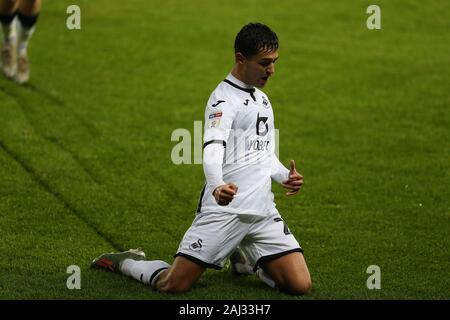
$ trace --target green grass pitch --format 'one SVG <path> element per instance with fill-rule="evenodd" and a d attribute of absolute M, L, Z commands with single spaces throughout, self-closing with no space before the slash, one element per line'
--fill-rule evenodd
<path fill-rule="evenodd" d="M 450 265 L 450 19 L 450 4 L 447 0 L 417 1 L 269 1 L 265 0 L 219 1 L 158 1 L 62 0 L 45 2 L 30 46 L 31 82 L 24 87 L 0 78 L 0 299 L 448 299 L 450 291 L 448 272 Z M 158 293 L 132 279 L 89 269 L 89 262 L 100 253 L 142 247 L 150 258 L 172 262 L 182 236 L 192 221 L 204 179 L 201 165 L 173 165 L 170 156 L 175 143 L 170 138 L 174 129 L 185 128 L 193 133 L 193 121 L 201 121 L 207 97 L 233 66 L 233 40 L 242 25 L 257 20 L 272 26 L 280 38 L 280 57 L 273 77 L 265 90 L 273 103 L 276 125 L 280 131 L 280 160 L 287 165 L 294 158 L 306 182 L 300 195 L 287 199 L 282 188 L 274 186 L 276 205 L 303 247 L 313 282 L 313 293 L 304 297 L 293 297 L 273 291 L 255 279 L 232 276 L 228 270 L 208 271 L 191 292 L 177 296 Z M 81 30 L 66 29 L 66 7 L 75 3 L 81 7 Z M 367 30 L 367 6 L 377 3 L 381 9 L 381 30 Z M 66 289 L 67 266 L 78 265 L 81 269 L 81 290 Z M 369 290 L 366 285 L 370 264 L 381 268 L 381 290 Z"/>

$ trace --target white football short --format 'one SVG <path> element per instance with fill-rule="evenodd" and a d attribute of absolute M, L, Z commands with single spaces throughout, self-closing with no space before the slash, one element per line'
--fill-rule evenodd
<path fill-rule="evenodd" d="M 209 268 L 219 269 L 223 268 L 227 260 L 233 252 L 238 246 L 245 254 L 255 271 L 261 263 L 293 252 L 303 252 L 301 247 L 284 222 L 279 214 L 264 216 L 224 213 L 198 213 L 191 226 L 186 232 L 179 246 L 176 256 L 182 256 L 203 266 Z"/>

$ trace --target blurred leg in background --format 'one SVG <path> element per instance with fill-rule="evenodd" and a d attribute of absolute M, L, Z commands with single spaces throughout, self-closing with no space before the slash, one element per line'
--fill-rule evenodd
<path fill-rule="evenodd" d="M 0 0 L 0 21 L 2 26 L 3 36 L 3 45 L 1 51 L 1 67 L 2 71 L 6 77 L 11 78 L 15 76 L 17 68 L 16 43 L 17 32 L 16 31 L 16 19 L 15 19 L 19 2 L 19 0 Z"/>
<path fill-rule="evenodd" d="M 4 42 L 1 54 L 2 69 L 4 74 L 9 78 L 13 78 L 17 82 L 21 84 L 29 81 L 30 71 L 27 50 L 28 44 L 33 34 L 40 11 L 41 7 L 41 0 L 0 0 L 0 18 L 2 25 L 4 38 Z"/>
<path fill-rule="evenodd" d="M 19 83 L 26 83 L 29 79 L 29 67 L 27 51 L 27 47 L 35 28 L 36 23 L 40 12 L 41 4 L 41 0 L 20 0 L 19 2 L 18 11 L 17 15 L 19 23 L 18 33 L 17 56 L 17 68 L 16 81 Z"/>

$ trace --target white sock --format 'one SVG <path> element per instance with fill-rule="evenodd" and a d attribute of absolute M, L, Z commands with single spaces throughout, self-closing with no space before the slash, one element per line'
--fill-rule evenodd
<path fill-rule="evenodd" d="M 150 284 L 153 288 L 159 276 L 163 271 L 167 270 L 170 266 L 169 264 L 163 261 L 159 260 L 155 260 L 151 261 L 145 260 L 140 261 L 129 259 L 125 259 L 121 265 L 121 270 L 124 275 L 129 276 L 137 280 L 146 284 Z"/>
<path fill-rule="evenodd" d="M 239 274 L 247 275 L 251 275 L 255 274 L 251 265 L 247 263 L 245 264 L 239 263 L 235 263 L 234 266 L 236 270 Z"/>
<path fill-rule="evenodd" d="M 35 24 L 32 28 L 27 28 L 23 27 L 20 23 L 20 30 L 18 40 L 18 51 L 19 55 L 26 55 L 27 51 L 28 43 L 31 38 L 33 34 L 35 29 Z"/>
<path fill-rule="evenodd" d="M 256 272 L 256 276 L 262 281 L 272 288 L 275 288 L 276 286 L 276 285 L 275 281 L 270 278 L 270 276 L 265 273 L 263 269 L 259 268 Z"/>
<path fill-rule="evenodd" d="M 2 24 L 3 35 L 4 37 L 4 42 L 7 43 L 14 42 L 16 38 L 16 33 L 17 35 L 16 29 L 17 17 L 15 17 L 11 22 L 9 25 L 5 24 Z"/>

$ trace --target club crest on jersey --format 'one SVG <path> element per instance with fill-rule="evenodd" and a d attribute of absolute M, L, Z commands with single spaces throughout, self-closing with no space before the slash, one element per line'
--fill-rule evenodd
<path fill-rule="evenodd" d="M 268 117 L 260 117 L 258 112 L 257 117 L 256 128 L 256 132 L 258 136 L 265 136 L 268 132 L 268 122 L 267 124 Z"/>
<path fill-rule="evenodd" d="M 263 106 L 267 108 L 269 108 L 269 103 L 265 96 L 262 97 L 263 101 Z"/>

